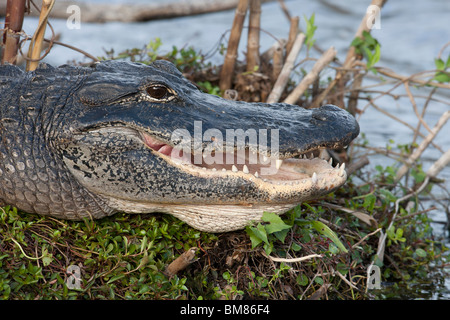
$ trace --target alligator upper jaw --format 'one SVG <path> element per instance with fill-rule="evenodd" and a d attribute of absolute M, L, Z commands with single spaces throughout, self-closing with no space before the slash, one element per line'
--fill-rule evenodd
<path fill-rule="evenodd" d="M 186 154 L 180 149 L 162 141 L 149 134 L 140 132 L 141 137 L 144 143 L 153 153 L 162 158 L 171 165 L 179 168 L 189 174 L 207 177 L 227 178 L 238 177 L 242 178 L 258 185 L 258 187 L 274 194 L 282 189 L 290 189 L 284 190 L 294 194 L 296 190 L 300 191 L 309 190 L 312 195 L 320 195 L 328 193 L 345 183 L 347 177 L 344 164 L 333 167 L 331 158 L 327 161 L 321 151 L 312 153 L 312 149 L 303 151 L 298 157 L 284 159 L 272 158 L 247 150 L 235 150 L 232 154 L 226 153 L 203 152 L 197 155 L 193 153 Z M 313 157 L 317 153 L 320 157 Z"/>

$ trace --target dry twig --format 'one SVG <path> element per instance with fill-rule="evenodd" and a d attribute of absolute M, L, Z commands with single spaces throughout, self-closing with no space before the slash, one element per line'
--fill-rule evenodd
<path fill-rule="evenodd" d="M 410 156 L 405 162 L 403 166 L 398 169 L 395 179 L 396 183 L 406 174 L 408 170 L 415 162 L 420 156 L 431 142 L 437 134 L 445 124 L 450 117 L 450 111 L 446 111 L 440 118 L 434 128 L 432 129 L 430 134 L 425 138 L 414 152 Z"/>
<path fill-rule="evenodd" d="M 309 255 L 297 258 L 288 258 L 290 259 L 283 258 L 279 258 L 266 255 L 269 258 L 273 261 L 276 262 L 280 262 L 291 263 L 302 262 L 315 258 L 320 258 L 323 256 L 319 254 L 312 254 L 310 255 Z"/>
<path fill-rule="evenodd" d="M 184 269 L 191 264 L 196 261 L 195 255 L 198 248 L 193 247 L 186 251 L 177 258 L 172 262 L 168 266 L 165 271 L 167 275 L 171 277 L 178 273 L 180 271 Z"/>
<path fill-rule="evenodd" d="M 341 81 L 341 87 L 344 87 L 344 78 L 347 73 L 346 69 L 352 69 L 353 64 L 357 60 L 356 49 L 355 47 L 351 46 L 348 51 L 341 72 L 338 72 L 335 78 L 329 85 L 318 97 L 314 99 L 312 105 L 320 105 L 325 99 L 333 88 Z M 363 37 L 363 31 L 370 32 L 371 28 L 371 24 L 369 23 L 369 19 L 372 18 L 372 12 L 367 11 L 363 18 L 355 35 L 355 37 Z M 377 6 L 381 9 L 387 0 L 372 0 L 371 5 Z"/>
<path fill-rule="evenodd" d="M 42 48 L 43 41 L 46 27 L 49 15 L 56 0 L 43 0 L 42 5 L 39 21 L 39 24 L 33 37 L 30 43 L 30 47 L 28 53 L 28 57 L 26 69 L 28 71 L 32 71 L 36 69 L 38 65 Z"/>
<path fill-rule="evenodd" d="M 272 65 L 272 71 L 271 78 L 273 82 L 276 82 L 282 70 L 283 66 L 284 59 L 283 52 L 283 46 L 281 45 L 277 42 L 278 46 L 276 46 L 273 54 Z"/>
<path fill-rule="evenodd" d="M 280 74 L 267 100 L 268 103 L 273 103 L 278 102 L 289 80 L 289 77 L 295 63 L 295 61 L 302 47 L 303 43 L 305 39 L 305 34 L 301 33 L 297 35 L 296 40 L 290 53 L 288 56 Z"/>
<path fill-rule="evenodd" d="M 248 30 L 247 53 L 247 71 L 255 71 L 259 67 L 260 63 L 259 47 L 260 45 L 260 27 L 261 5 L 261 0 L 250 0 L 249 11 L 249 26 Z"/>
<path fill-rule="evenodd" d="M 292 48 L 296 38 L 299 32 L 299 20 L 300 20 L 298 16 L 296 16 L 290 19 L 291 23 L 290 24 L 290 28 L 289 32 L 288 41 L 286 45 L 286 56 L 288 56 Z"/>
<path fill-rule="evenodd" d="M 314 81 L 318 78 L 320 71 L 324 69 L 331 61 L 333 61 L 337 53 L 334 47 L 330 47 L 316 62 L 313 67 L 310 71 L 302 80 L 298 85 L 289 95 L 284 101 L 285 103 L 294 104 L 298 101 L 301 96 Z"/>
<path fill-rule="evenodd" d="M 16 64 L 19 45 L 20 36 L 18 33 L 21 31 L 24 17 L 25 9 L 25 4 L 26 0 L 7 0 L 7 7 L 5 19 L 5 30 L 3 36 L 3 42 L 4 48 L 2 60 L 2 65 L 6 62 L 12 64 Z"/>
<path fill-rule="evenodd" d="M 248 0 L 240 0 L 236 9 L 227 50 L 225 57 L 224 63 L 220 75 L 220 80 L 219 87 L 222 92 L 231 87 L 235 64 L 237 56 L 237 51 L 247 10 L 248 6 Z"/>

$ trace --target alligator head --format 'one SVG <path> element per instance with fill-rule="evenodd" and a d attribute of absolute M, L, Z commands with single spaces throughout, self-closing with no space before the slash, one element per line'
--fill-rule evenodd
<path fill-rule="evenodd" d="M 346 173 L 343 167 L 335 167 L 321 158 L 309 158 L 311 152 L 326 148 L 333 149 L 347 146 L 359 134 L 359 127 L 355 119 L 343 109 L 329 104 L 313 110 L 282 103 L 269 104 L 232 101 L 202 92 L 190 82 L 168 61 L 156 61 L 149 65 L 125 62 L 106 61 L 95 64 L 92 68 L 80 68 L 83 75 L 71 92 L 62 108 L 64 116 L 52 116 L 55 123 L 46 125 L 47 131 L 45 139 L 54 157 L 59 158 L 71 175 L 74 184 L 88 191 L 109 214 L 120 211 L 135 213 L 163 212 L 171 214 L 200 230 L 218 232 L 241 229 L 251 221 L 260 219 L 264 211 L 281 213 L 306 200 L 322 196 L 333 191 L 346 181 Z M 61 68 L 54 68 L 53 75 Z"/>

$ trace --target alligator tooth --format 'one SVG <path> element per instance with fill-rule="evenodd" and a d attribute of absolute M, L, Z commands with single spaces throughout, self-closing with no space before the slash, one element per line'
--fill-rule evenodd
<path fill-rule="evenodd" d="M 215 168 L 210 169 L 215 172 L 216 171 L 218 170 Z"/>
<path fill-rule="evenodd" d="M 245 165 L 243 167 L 243 172 L 247 174 L 249 173 L 248 167 Z"/>
<path fill-rule="evenodd" d="M 345 163 L 343 163 L 340 169 L 338 174 L 342 177 L 344 174 L 345 167 Z"/>
<path fill-rule="evenodd" d="M 204 167 L 201 169 L 205 170 L 208 168 Z"/>
<path fill-rule="evenodd" d="M 259 175 L 258 172 L 255 172 L 254 176 L 255 174 L 255 178 L 256 176 L 258 179 Z"/>
<path fill-rule="evenodd" d="M 331 157 L 328 162 L 331 167 L 332 165 L 332 163 L 333 161 Z"/>
<path fill-rule="evenodd" d="M 335 168 L 335 169 L 339 169 L 340 163 L 338 163 Z"/>
<path fill-rule="evenodd" d="M 326 159 L 327 155 L 327 153 L 326 149 L 322 149 L 320 152 L 319 157 L 322 159 Z"/>
<path fill-rule="evenodd" d="M 238 172 L 238 170 L 236 166 L 234 165 L 232 165 L 232 172 Z"/>
<path fill-rule="evenodd" d="M 310 158 L 311 159 L 315 158 L 314 157 L 314 155 L 311 151 Z"/>
<path fill-rule="evenodd" d="M 225 172 L 228 171 L 224 168 L 222 168 L 222 172 Z"/>
<path fill-rule="evenodd" d="M 313 184 L 316 184 L 318 180 L 316 172 L 314 172 L 311 178 Z"/>
<path fill-rule="evenodd" d="M 277 159 L 276 162 L 276 169 L 280 169 L 281 166 L 283 162 L 283 160 Z"/>
<path fill-rule="evenodd" d="M 263 158 L 263 162 L 266 163 L 268 159 L 268 157 L 264 155 Z"/>

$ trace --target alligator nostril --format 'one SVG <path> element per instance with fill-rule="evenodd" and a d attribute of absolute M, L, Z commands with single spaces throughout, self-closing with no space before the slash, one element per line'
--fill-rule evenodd
<path fill-rule="evenodd" d="M 327 116 L 323 113 L 319 111 L 320 112 L 313 112 L 312 114 L 312 118 L 313 118 L 317 120 L 323 121 L 327 121 Z"/>
<path fill-rule="evenodd" d="M 312 118 L 322 121 L 327 121 L 331 120 L 334 116 L 332 115 L 334 114 L 341 111 L 341 108 L 338 107 L 334 105 L 328 104 L 324 105 L 319 108 L 313 110 L 312 114 Z"/>

